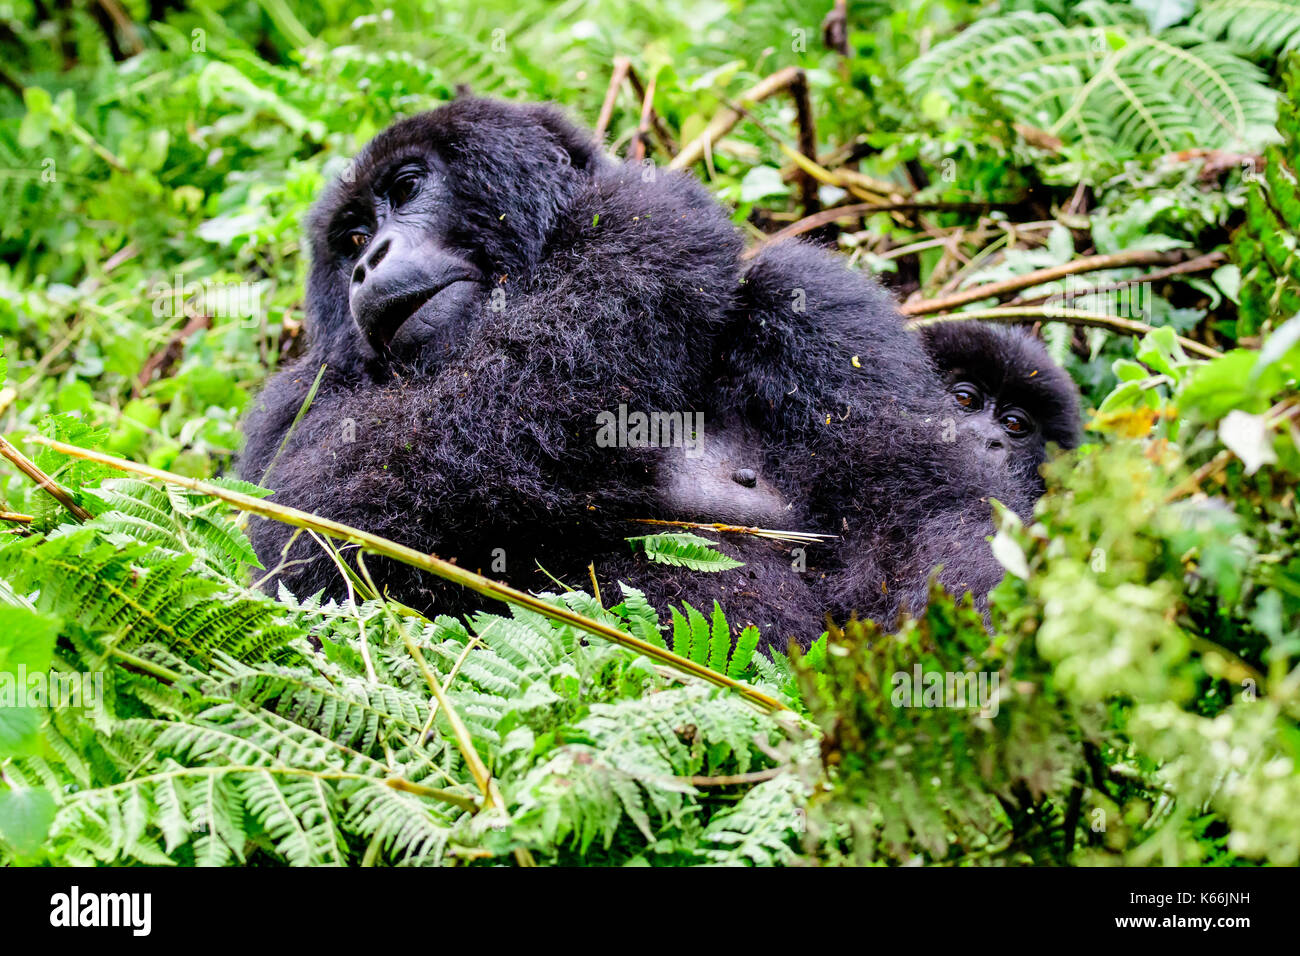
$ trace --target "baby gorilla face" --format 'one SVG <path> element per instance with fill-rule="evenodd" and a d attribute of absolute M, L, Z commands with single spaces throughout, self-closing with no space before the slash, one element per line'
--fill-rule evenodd
<path fill-rule="evenodd" d="M 1033 470 L 1042 460 L 1043 444 L 1039 427 L 1031 415 L 1019 406 L 991 392 L 975 381 L 958 380 L 951 383 L 948 390 L 962 414 L 958 420 L 958 427 L 976 436 L 994 466 L 1016 472 Z"/>
<path fill-rule="evenodd" d="M 469 251 L 452 244 L 453 201 L 437 156 L 430 151 L 399 156 L 375 170 L 369 181 L 335 217 L 330 226 L 332 245 L 348 275 L 348 302 L 352 318 L 376 352 L 411 359 L 428 350 L 443 351 L 464 338 L 464 331 L 480 309 L 485 291 L 484 277 Z"/>

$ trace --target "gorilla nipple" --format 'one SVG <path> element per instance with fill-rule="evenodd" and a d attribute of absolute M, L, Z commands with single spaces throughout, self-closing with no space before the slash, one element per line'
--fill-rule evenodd
<path fill-rule="evenodd" d="M 738 484 L 748 488 L 752 488 L 756 487 L 757 481 L 757 475 L 754 469 L 748 468 L 742 468 L 735 471 L 732 475 L 732 480 Z"/>

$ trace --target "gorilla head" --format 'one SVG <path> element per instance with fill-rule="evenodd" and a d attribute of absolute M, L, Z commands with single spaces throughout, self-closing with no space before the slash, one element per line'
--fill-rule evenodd
<path fill-rule="evenodd" d="M 1077 447 L 1080 432 L 1079 395 L 1072 381 L 1035 338 L 1020 328 L 967 322 L 949 322 L 922 328 L 924 346 L 944 381 L 957 411 L 957 427 L 976 436 L 992 467 L 1009 471 L 1020 481 L 1040 487 L 1039 466 L 1044 462 L 1049 442 L 1066 449 Z"/>
<path fill-rule="evenodd" d="M 693 415 L 706 407 L 703 391 L 737 286 L 742 240 L 726 214 L 692 176 L 603 159 L 593 138 L 550 107 L 461 98 L 388 127 L 366 146 L 341 180 L 328 187 L 308 218 L 305 241 L 313 259 L 307 287 L 307 351 L 269 380 L 247 417 L 240 474 L 272 488 L 278 501 L 350 524 L 528 587 L 548 587 L 553 576 L 581 582 L 593 557 L 604 572 L 630 551 L 623 537 L 643 531 L 628 520 L 657 514 L 656 460 L 676 450 L 599 444 L 599 414 L 620 409 Z M 346 593 L 347 583 L 327 552 L 273 522 L 255 521 L 249 534 L 270 576 L 299 595 Z M 368 566 L 378 587 L 411 606 L 449 611 L 471 599 L 397 563 L 374 560 Z"/>
<path fill-rule="evenodd" d="M 428 368 L 464 339 L 468 324 L 481 312 L 494 284 L 533 273 L 562 212 L 602 162 L 593 142 L 550 107 L 512 105 L 464 97 L 441 108 L 394 124 L 371 141 L 316 205 L 308 223 L 313 263 L 307 298 L 315 337 L 327 336 L 340 354 L 356 335 L 355 352 L 372 360 Z"/>

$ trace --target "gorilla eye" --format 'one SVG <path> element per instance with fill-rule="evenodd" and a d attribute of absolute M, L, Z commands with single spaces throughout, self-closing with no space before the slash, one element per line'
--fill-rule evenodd
<path fill-rule="evenodd" d="M 1029 416 L 1019 410 L 1013 409 L 1003 413 L 999 420 L 1000 426 L 1010 435 L 1019 437 L 1026 435 L 1032 431 L 1033 423 Z"/>
<path fill-rule="evenodd" d="M 359 250 L 365 247 L 371 237 L 363 230 L 358 229 L 352 231 L 347 234 L 347 238 L 354 250 Z"/>
<path fill-rule="evenodd" d="M 388 191 L 388 200 L 394 208 L 402 206 L 418 191 L 420 183 L 420 177 L 417 172 L 411 171 L 399 175 L 393 182 Z"/>
<path fill-rule="evenodd" d="M 983 405 L 983 396 L 981 390 L 969 383 L 958 383 L 949 389 L 960 407 L 965 411 L 972 412 L 980 410 Z"/>

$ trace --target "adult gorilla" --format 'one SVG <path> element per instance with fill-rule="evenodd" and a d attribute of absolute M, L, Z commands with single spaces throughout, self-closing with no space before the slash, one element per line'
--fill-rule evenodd
<path fill-rule="evenodd" d="M 827 609 L 889 617 L 903 604 L 920 607 L 931 567 L 942 562 L 947 586 L 983 594 L 1001 575 L 987 548 L 990 493 L 1024 511 L 1032 500 L 998 469 L 983 468 L 975 437 L 942 426 L 952 415 L 943 384 L 885 294 L 834 257 L 799 242 L 771 246 L 741 277 L 739 236 L 725 214 L 692 177 L 607 161 L 589 136 L 550 108 L 464 98 L 396 124 L 380 134 L 318 202 L 309 221 L 308 352 L 271 379 L 247 422 L 241 474 L 276 490 L 274 500 L 360 527 L 535 590 L 554 585 L 539 569 L 580 588 L 593 559 L 607 589 L 618 579 L 645 589 L 656 604 L 683 599 L 707 608 L 716 594 L 734 623 L 757 622 L 770 642 L 815 637 Z M 745 535 L 722 544 L 747 566 L 718 575 L 698 574 L 630 558 L 624 537 L 653 530 L 630 521 L 646 517 L 725 521 L 840 535 L 804 573 L 782 545 Z M 261 559 L 298 596 L 346 589 L 338 569 L 314 542 L 277 523 L 256 520 L 251 536 Z M 688 458 L 681 448 L 598 442 L 598 413 L 675 412 L 688 424 L 703 412 L 702 456 Z M 466 609 L 461 593 L 406 567 L 375 559 L 366 564 L 380 585 L 405 603 L 446 613 Z M 293 425 L 322 366 L 322 383 L 302 418 Z"/>

